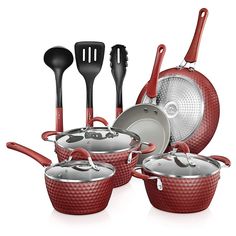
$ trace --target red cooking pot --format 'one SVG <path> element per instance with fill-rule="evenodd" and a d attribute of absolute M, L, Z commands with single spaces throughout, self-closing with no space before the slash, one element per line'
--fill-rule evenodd
<path fill-rule="evenodd" d="M 55 151 L 57 154 L 59 161 L 67 160 L 71 152 L 77 148 L 80 147 L 84 148 L 89 151 L 93 160 L 100 161 L 112 164 L 116 169 L 116 173 L 114 177 L 114 187 L 118 187 L 127 183 L 128 183 L 132 176 L 131 173 L 132 169 L 136 166 L 138 159 L 139 154 L 146 154 L 151 152 L 155 150 L 156 146 L 154 144 L 148 143 L 142 143 L 140 138 L 138 135 L 130 131 L 124 130 L 117 128 L 109 127 L 107 122 L 104 118 L 96 117 L 90 120 L 91 125 L 95 121 L 99 121 L 103 123 L 106 127 L 88 127 L 70 130 L 65 132 L 60 133 L 53 131 L 49 131 L 42 134 L 42 138 L 47 141 L 51 141 L 55 143 Z M 48 137 L 52 135 L 56 135 L 55 141 L 49 140 Z M 142 144 L 144 144 L 148 146 L 145 150 L 140 150 Z M 82 157 L 78 155 L 76 158 L 79 159 Z"/>
<path fill-rule="evenodd" d="M 52 205 L 58 211 L 67 214 L 79 214 L 79 215 L 95 213 L 105 209 L 108 204 L 113 188 L 113 181 L 115 172 L 115 168 L 110 164 L 99 162 L 93 162 L 88 152 L 84 149 L 80 148 L 76 149 L 71 153 L 71 157 L 76 157 L 78 154 L 84 156 L 88 160 L 66 160 L 60 163 L 52 165 L 51 160 L 32 150 L 23 146 L 13 142 L 7 143 L 7 147 L 14 150 L 25 154 L 31 157 L 41 164 L 41 165 L 46 167 L 45 172 L 45 180 L 47 189 Z"/>
<path fill-rule="evenodd" d="M 132 172 L 133 176 L 144 180 L 146 191 L 150 201 L 153 206 L 161 210 L 178 213 L 188 213 L 202 211 L 208 207 L 214 195 L 220 175 L 220 170 L 222 167 L 219 162 L 223 162 L 226 166 L 230 166 L 231 162 L 228 158 L 220 156 L 213 156 L 207 157 L 200 155 L 189 153 L 189 147 L 182 143 L 178 143 L 173 146 L 175 148 L 171 152 L 163 154 L 151 156 L 143 161 L 142 167 L 135 168 Z M 177 148 L 179 148 L 184 152 L 177 152 Z M 142 169 L 142 173 L 137 172 L 137 169 Z"/>

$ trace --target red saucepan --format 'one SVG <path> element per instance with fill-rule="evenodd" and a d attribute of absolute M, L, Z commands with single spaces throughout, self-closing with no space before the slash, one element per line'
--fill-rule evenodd
<path fill-rule="evenodd" d="M 132 169 L 136 166 L 138 159 L 139 154 L 145 154 L 154 151 L 156 146 L 154 144 L 148 143 L 141 143 L 140 137 L 133 132 L 111 127 L 113 128 L 108 127 L 107 121 L 103 118 L 99 117 L 95 117 L 89 121 L 89 125 L 95 121 L 99 121 L 103 123 L 106 127 L 87 127 L 76 129 L 71 130 L 61 133 L 53 131 L 49 131 L 42 134 L 43 140 L 47 141 L 51 141 L 55 143 L 55 151 L 57 154 L 59 161 L 67 160 L 71 152 L 77 148 L 80 147 L 84 148 L 89 151 L 94 161 L 100 161 L 112 164 L 116 169 L 116 173 L 114 177 L 114 188 L 128 183 L 132 176 L 131 173 Z M 55 141 L 49 140 L 48 137 L 52 135 L 56 135 Z M 140 150 L 142 144 L 144 144 L 148 146 L 145 150 Z M 82 157 L 77 156 L 78 159 Z"/>
<path fill-rule="evenodd" d="M 136 168 L 132 171 L 133 176 L 144 180 L 146 191 L 150 201 L 153 206 L 161 210 L 178 213 L 188 213 L 201 211 L 207 208 L 210 204 L 215 192 L 220 175 L 221 166 L 219 162 L 223 162 L 226 166 L 230 166 L 231 162 L 228 158 L 220 156 L 213 156 L 207 157 L 200 155 L 189 153 L 189 149 L 187 145 L 182 143 L 177 143 L 172 147 L 174 148 L 171 152 L 163 154 L 150 156 L 143 161 L 142 167 L 139 167 L 143 173 L 139 173 Z M 176 152 L 179 147 L 183 152 Z"/>
<path fill-rule="evenodd" d="M 16 151 L 26 154 L 41 164 L 42 166 L 46 167 L 45 172 L 45 180 L 48 193 L 53 206 L 58 211 L 67 214 L 89 214 L 98 212 L 106 208 L 113 190 L 113 180 L 115 172 L 115 168 L 110 164 L 99 162 L 93 162 L 89 154 L 85 149 L 79 148 L 70 153 L 72 157 L 76 157 L 78 154 L 84 156 L 88 160 L 71 160 L 69 159 L 57 164 L 52 165 L 51 160 L 32 150 L 23 146 L 13 142 L 7 143 L 7 147 Z"/>
<path fill-rule="evenodd" d="M 197 59 L 198 50 L 202 33 L 208 14 L 208 10 L 204 8 L 200 10 L 196 30 L 192 42 L 183 62 L 180 66 L 166 70 L 160 73 L 160 75 L 156 85 L 152 81 L 156 82 L 156 78 L 154 75 L 146 86 L 142 90 L 137 100 L 137 104 L 142 103 L 149 103 L 150 100 L 147 91 L 150 86 L 155 86 L 157 91 L 157 96 L 153 102 L 155 104 L 164 111 L 170 121 L 171 131 L 171 143 L 178 141 L 183 141 L 187 143 L 192 153 L 198 153 L 205 148 L 212 138 L 214 134 L 218 124 L 220 110 L 219 107 L 219 103 L 217 94 L 211 82 L 201 73 L 194 69 L 194 65 Z M 185 66 L 189 63 L 189 67 Z"/>

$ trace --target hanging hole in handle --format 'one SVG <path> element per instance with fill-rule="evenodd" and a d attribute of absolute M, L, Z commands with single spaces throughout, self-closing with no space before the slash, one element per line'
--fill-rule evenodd
<path fill-rule="evenodd" d="M 117 63 L 120 64 L 120 48 L 117 48 Z"/>
<path fill-rule="evenodd" d="M 202 11 L 201 15 L 202 19 L 206 14 L 206 12 L 204 11 Z"/>

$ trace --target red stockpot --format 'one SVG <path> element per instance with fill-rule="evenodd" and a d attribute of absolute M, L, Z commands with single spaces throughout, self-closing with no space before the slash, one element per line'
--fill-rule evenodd
<path fill-rule="evenodd" d="M 112 165 L 105 163 L 97 162 L 93 162 L 89 154 L 85 149 L 79 148 L 73 151 L 70 155 L 74 157 L 79 154 L 87 158 L 89 160 L 67 160 L 58 164 L 52 165 L 51 160 L 32 150 L 23 146 L 13 142 L 8 142 L 7 147 L 9 148 L 25 154 L 33 158 L 43 166 L 47 167 L 45 170 L 45 180 L 47 189 L 52 205 L 58 211 L 67 214 L 77 214 L 79 215 L 95 213 L 105 209 L 108 204 L 113 188 L 113 181 L 115 169 Z"/>
<path fill-rule="evenodd" d="M 172 152 L 158 155 L 152 156 L 144 160 L 141 168 L 143 173 L 136 172 L 137 168 L 132 171 L 133 176 L 144 180 L 146 191 L 150 201 L 153 206 L 161 210 L 178 213 L 189 213 L 201 211 L 208 208 L 214 195 L 220 175 L 221 166 L 218 161 L 223 162 L 226 166 L 230 166 L 231 164 L 230 160 L 225 157 L 219 156 L 213 156 L 207 157 L 189 153 L 189 147 L 182 143 L 176 143 Z M 181 148 L 183 152 L 176 152 L 179 147 Z"/>
<path fill-rule="evenodd" d="M 61 133 L 53 131 L 44 132 L 42 135 L 42 139 L 46 141 L 51 141 L 55 143 L 55 152 L 57 153 L 58 159 L 60 162 L 67 159 L 72 151 L 76 148 L 80 147 L 84 148 L 89 151 L 93 160 L 97 161 L 101 161 L 112 164 L 116 169 L 116 173 L 114 177 L 114 187 L 118 187 L 123 185 L 129 182 L 132 176 L 131 173 L 132 169 L 136 166 L 138 159 L 138 154 L 146 154 L 154 151 L 156 147 L 154 144 L 146 143 L 141 143 L 140 137 L 136 134 L 130 131 L 122 130 L 117 128 L 113 128 L 107 127 L 108 125 L 107 121 L 103 118 L 99 117 L 96 117 L 90 120 L 91 125 L 95 121 L 99 121 L 103 123 L 106 127 L 90 127 L 82 128 L 71 130 Z M 49 140 L 48 137 L 52 135 L 56 135 L 55 141 Z M 145 150 L 140 150 L 142 144 L 149 145 Z M 80 159 L 82 158 L 79 155 L 75 158 Z"/>

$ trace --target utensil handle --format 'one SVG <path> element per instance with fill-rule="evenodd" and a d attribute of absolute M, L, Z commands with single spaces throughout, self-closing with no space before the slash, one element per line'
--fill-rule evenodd
<path fill-rule="evenodd" d="M 166 48 L 164 44 L 160 44 L 157 49 L 156 56 L 152 72 L 151 78 L 148 82 L 147 87 L 147 96 L 150 98 L 155 98 L 157 95 L 157 81 L 158 79 L 161 66 L 166 50 Z"/>
<path fill-rule="evenodd" d="M 116 119 L 123 111 L 123 107 L 116 107 Z"/>
<path fill-rule="evenodd" d="M 142 168 L 140 167 L 135 167 L 131 172 L 132 176 L 143 180 L 147 180 L 151 177 L 150 176 L 143 174 L 137 171 L 138 170 Z"/>
<path fill-rule="evenodd" d="M 231 161 L 226 157 L 217 155 L 213 155 L 209 157 L 211 158 L 218 161 L 223 162 L 226 166 L 230 167 L 231 165 Z"/>
<path fill-rule="evenodd" d="M 116 44 L 118 45 L 113 46 L 110 55 L 110 63 L 112 75 L 115 81 L 116 85 L 116 117 L 117 117 L 121 114 L 123 110 L 123 106 L 122 89 L 124 77 L 125 77 L 128 58 L 127 56 L 128 54 L 124 45 Z"/>
<path fill-rule="evenodd" d="M 107 120 L 101 117 L 95 117 L 91 119 L 90 119 L 88 123 L 88 126 L 90 126 L 94 123 L 93 122 L 97 121 L 100 122 L 106 126 L 108 126 L 108 124 Z"/>
<path fill-rule="evenodd" d="M 44 132 L 41 136 L 41 138 L 45 141 L 55 142 L 54 141 L 47 138 L 50 136 L 56 135 L 55 136 L 60 134 L 60 132 L 54 131 L 48 131 Z"/>
<path fill-rule="evenodd" d="M 14 142 L 9 142 L 6 144 L 7 148 L 20 152 L 27 155 L 35 160 L 43 166 L 50 166 L 52 162 L 51 161 L 51 160 L 40 154 L 26 147 Z"/>
<path fill-rule="evenodd" d="M 140 150 L 141 154 L 147 154 L 152 152 L 155 151 L 157 146 L 155 144 L 143 142 L 142 145 L 147 145 L 148 147 L 143 150 Z"/>
<path fill-rule="evenodd" d="M 172 148 L 176 148 L 176 149 L 181 151 L 185 153 L 190 153 L 190 149 L 188 145 L 186 143 L 182 142 L 177 142 L 171 145 Z"/>
<path fill-rule="evenodd" d="M 188 51 L 184 59 L 185 59 L 186 62 L 193 63 L 197 61 L 198 51 L 202 34 L 203 32 L 204 26 L 206 22 L 208 14 L 208 10 L 206 8 L 202 8 L 199 12 L 198 20 L 194 35 L 190 46 Z"/>
<path fill-rule="evenodd" d="M 87 107 L 86 110 L 86 126 L 90 126 L 93 127 L 93 120 L 92 122 L 93 118 L 93 108 L 91 107 Z"/>
<path fill-rule="evenodd" d="M 56 110 L 56 131 L 59 132 L 63 132 L 63 108 L 61 107 L 57 107 Z"/>

